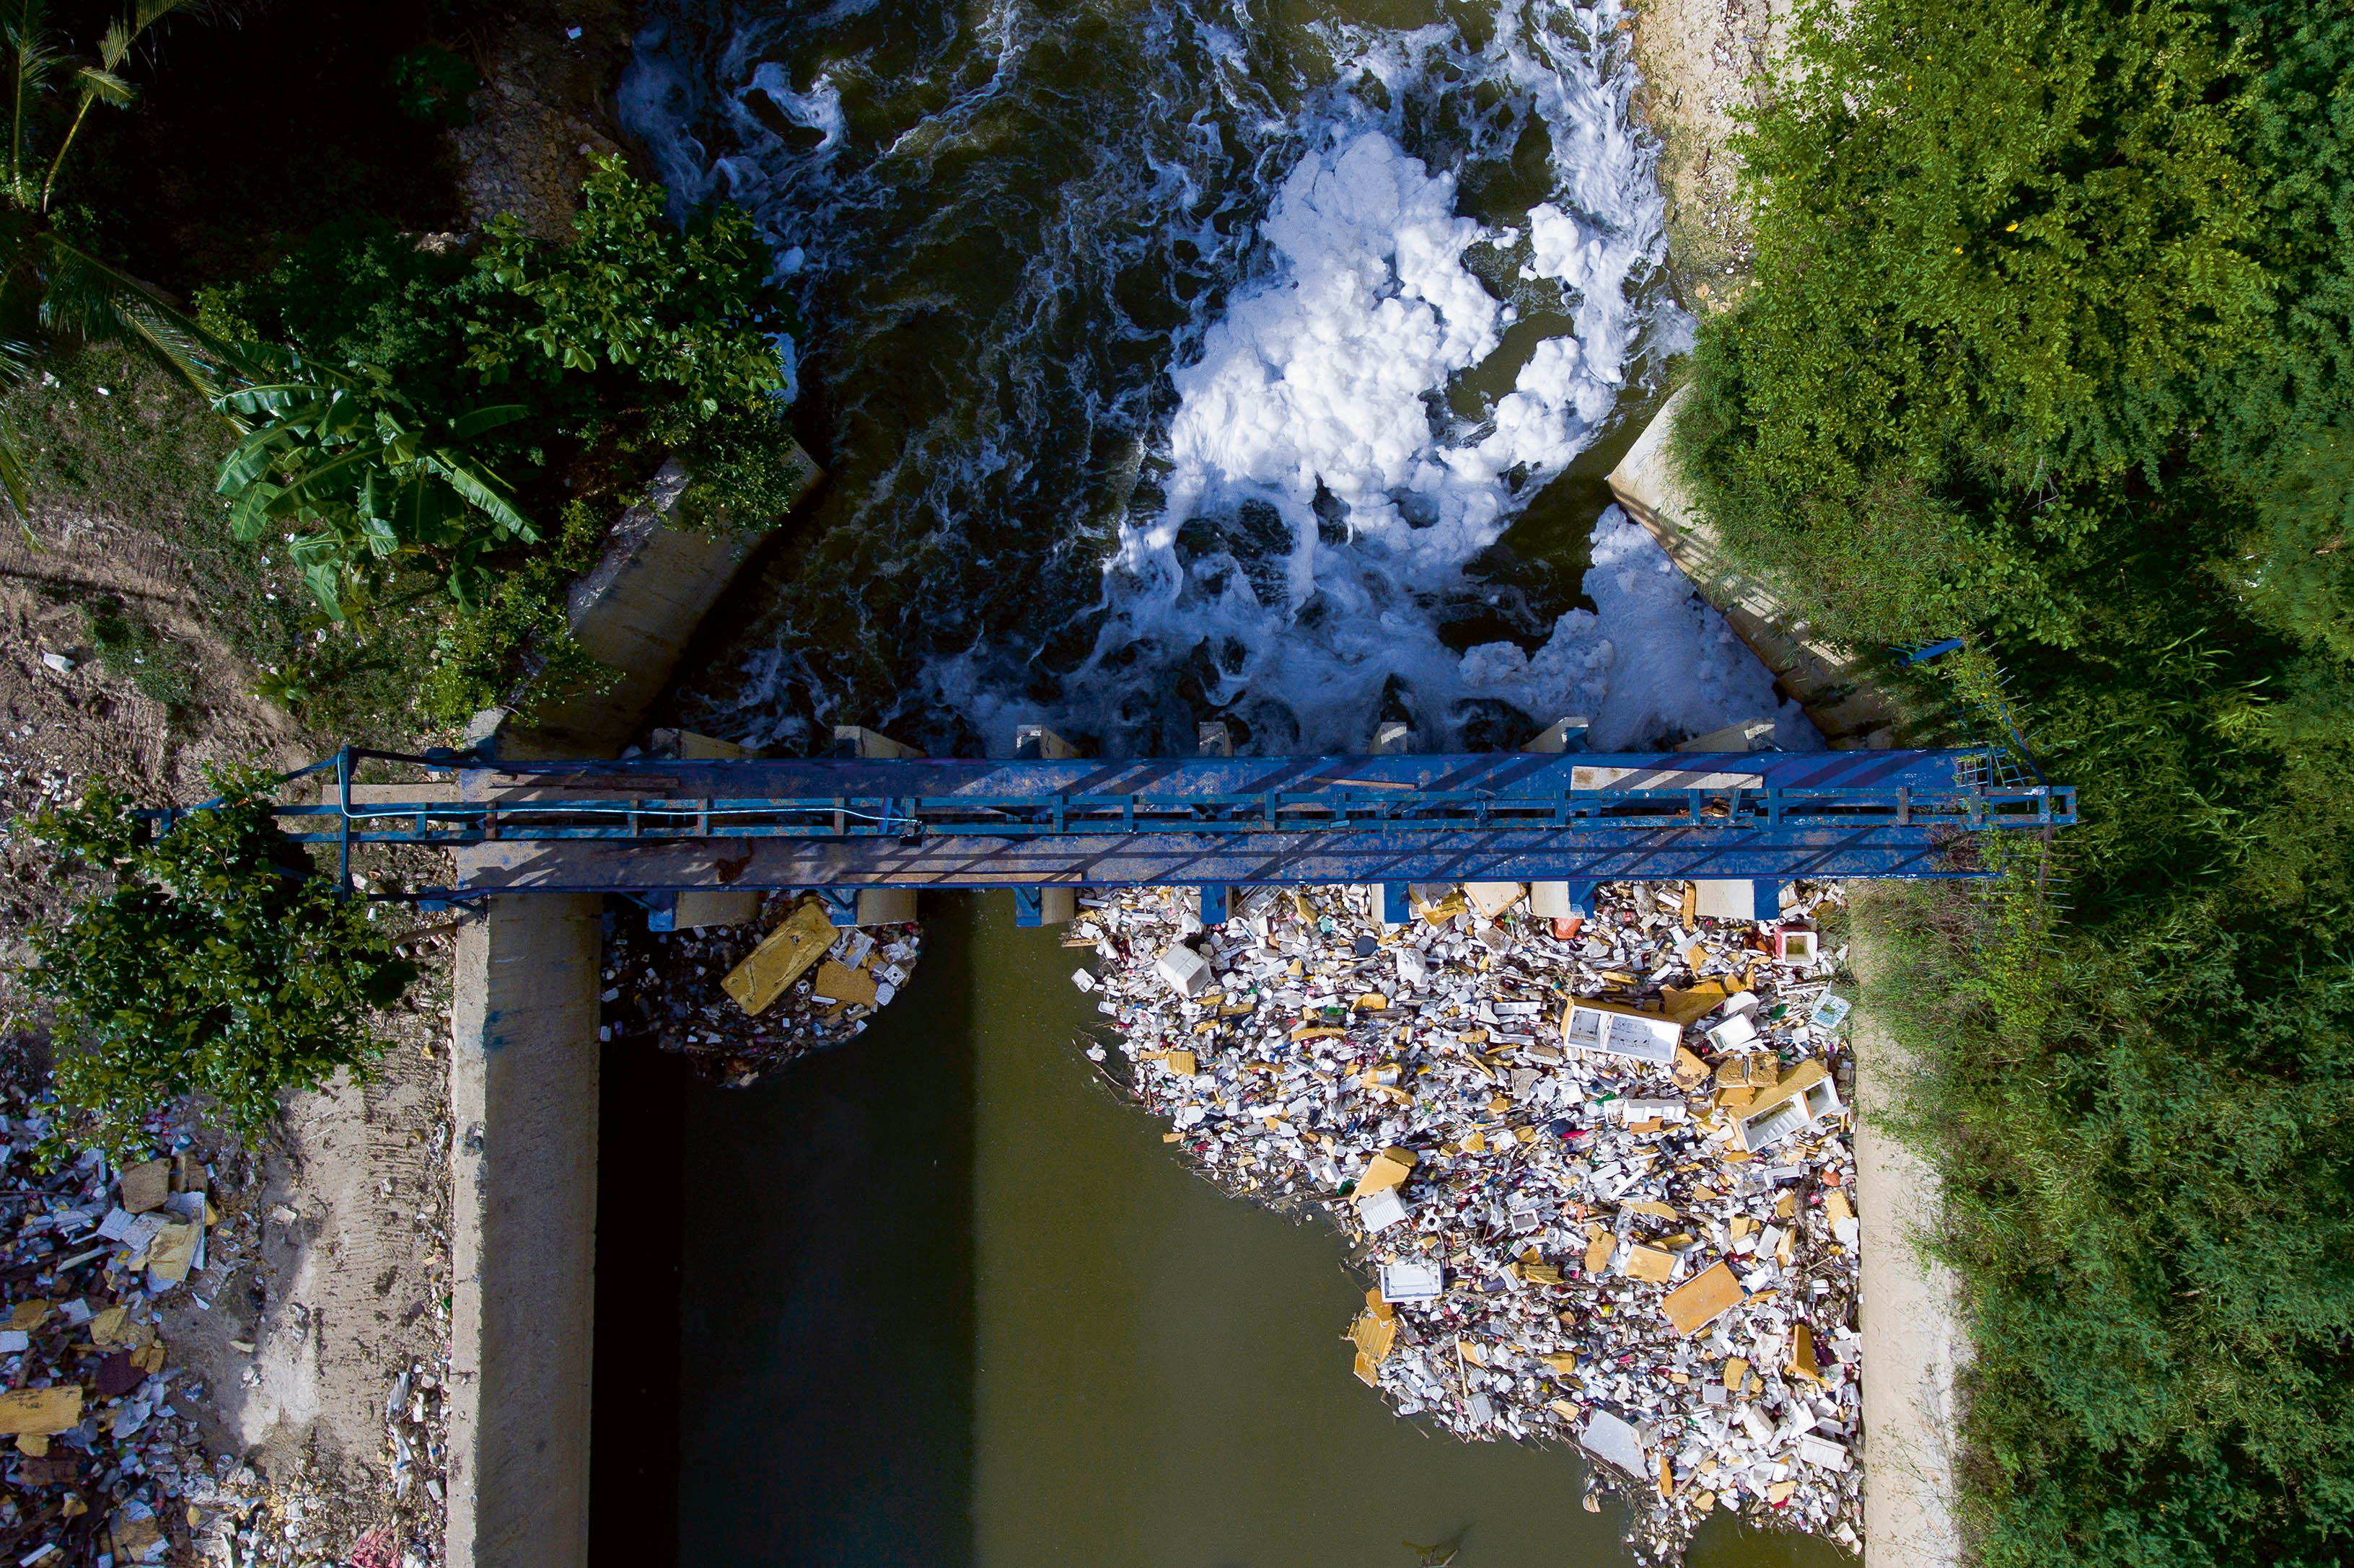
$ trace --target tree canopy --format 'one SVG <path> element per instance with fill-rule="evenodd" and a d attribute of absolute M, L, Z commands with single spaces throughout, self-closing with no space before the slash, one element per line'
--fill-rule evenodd
<path fill-rule="evenodd" d="M 1702 329 L 1677 450 L 1699 505 L 1735 562 L 1774 581 L 1798 615 L 1869 659 L 1889 644 L 1963 635 L 1983 701 L 1998 655 L 2042 766 L 2080 790 L 2083 824 L 1978 896 L 1916 888 L 1884 906 L 1899 977 L 1873 1001 L 1929 1069 L 1905 1128 L 1946 1179 L 1949 1224 L 1940 1245 L 1965 1277 L 1978 1359 L 1967 1397 L 1966 1500 L 1978 1559 L 1991 1565 L 2338 1563 L 2354 1514 L 2354 1130 L 2343 1107 L 2354 1072 L 2354 621 L 2345 562 L 2354 491 L 2348 347 L 2354 319 L 2354 12 L 2315 3 L 1805 0 L 1788 71 L 1744 143 L 1757 233 L 1755 287 Z"/>

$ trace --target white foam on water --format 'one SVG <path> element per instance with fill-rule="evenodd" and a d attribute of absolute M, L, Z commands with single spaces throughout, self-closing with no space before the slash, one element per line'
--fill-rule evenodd
<path fill-rule="evenodd" d="M 1549 640 L 1532 656 L 1512 641 L 1481 645 L 1465 652 L 1458 666 L 1467 691 L 1503 699 L 1532 714 L 1587 716 L 1589 749 L 1605 751 L 1632 748 L 1662 736 L 1701 734 L 1757 717 L 1776 718 L 1775 743 L 1786 750 L 1819 749 L 1823 740 L 1797 705 L 1777 696 L 1772 677 L 1716 610 L 1694 595 L 1689 580 L 1640 525 L 1614 504 L 1605 510 L 1592 535 L 1592 563 L 1583 583 L 1596 610 L 1574 609 L 1560 617 Z"/>
<path fill-rule="evenodd" d="M 1042 605 L 1034 623 L 992 630 L 921 670 L 915 705 L 960 712 L 995 751 L 1026 721 L 1095 737 L 1110 753 L 1163 747 L 1205 707 L 1244 720 L 1255 750 L 1362 750 L 1385 708 L 1411 715 L 1425 749 L 1457 744 L 1472 718 L 1507 704 L 1536 727 L 1572 711 L 1591 716 L 1596 746 L 1636 746 L 1774 713 L 1785 745 L 1819 744 L 1802 716 L 1640 530 L 1612 507 L 1595 526 L 1585 609 L 1560 616 L 1547 639 L 1449 649 L 1434 608 L 1478 601 L 1473 566 L 1542 488 L 1601 436 L 1627 389 L 1689 344 L 1691 323 L 1659 290 L 1662 203 L 1626 109 L 1631 73 L 1610 51 L 1617 11 L 1532 1 L 1498 6 L 1494 34 L 1474 48 L 1447 26 L 1405 32 L 1329 25 L 1331 85 L 1270 97 L 1247 12 L 1169 0 L 1139 15 L 1208 63 L 1161 93 L 1180 135 L 1107 130 L 1097 189 L 1165 218 L 1235 282 L 1197 296 L 1193 319 L 1170 334 L 1164 398 L 1142 387 L 1082 388 L 1091 428 L 1138 427 L 1145 487 L 1106 552 L 1093 649 L 1039 701 L 1021 649 L 1090 606 Z M 994 58 L 961 72 L 954 96 L 849 172 L 843 93 L 864 65 L 832 62 L 801 90 L 747 37 L 729 40 L 707 108 L 726 120 L 735 150 L 711 159 L 671 102 L 687 97 L 642 48 L 621 105 L 676 193 L 694 200 L 720 188 L 758 215 L 779 246 L 781 276 L 857 269 L 828 207 L 882 204 L 892 167 L 918 165 L 991 130 L 991 100 L 1021 91 L 1020 61 L 1036 19 L 1013 4 L 985 8 L 970 36 Z M 1032 463 L 1013 426 L 976 418 L 970 429 L 929 430 L 862 504 L 904 506 L 910 493 L 945 521 Z M 1482 91 L 1543 121 L 1551 149 L 1546 198 L 1492 230 L 1462 213 L 1457 175 L 1409 152 L 1495 163 L 1519 128 L 1469 104 Z M 1044 302 L 1102 282 L 1149 245 L 1088 226 L 1105 202 L 1078 199 L 1050 224 L 1026 298 Z M 797 685 L 822 719 L 829 703 L 808 653 L 786 638 L 752 662 L 737 708 L 755 739 L 788 733 L 778 694 Z M 1204 180 L 1231 180 L 1238 166 L 1276 187 L 1254 231 L 1213 228 L 1196 204 Z M 1565 312 L 1571 331 L 1531 345 L 1512 327 L 1523 305 Z M 1465 418 L 1450 403 L 1467 378 L 1495 386 L 1510 372 L 1510 389 Z M 758 122 L 755 94 L 816 139 L 788 145 Z M 1483 243 L 1518 266 L 1490 288 L 1465 255 Z M 1454 104 L 1462 123 L 1432 140 L 1430 107 Z M 1015 312 L 1004 335 L 1018 370 L 1025 314 Z M 1040 553 L 1084 546 L 1085 532 L 1036 540 Z"/>
<path fill-rule="evenodd" d="M 1584 216 L 1548 200 L 1529 210 L 1524 278 L 1552 278 L 1572 302 L 1573 334 L 1540 342 L 1480 429 L 1448 431 L 1431 411 L 1452 380 L 1489 361 L 1516 313 L 1463 264 L 1474 242 L 1514 245 L 1518 231 L 1490 233 L 1457 212 L 1456 180 L 1408 155 L 1388 127 L 1340 125 L 1292 168 L 1259 232 L 1271 260 L 1266 281 L 1236 292 L 1172 383 L 1182 400 L 1168 432 L 1164 507 L 1125 526 L 1106 571 L 1110 620 L 1057 707 L 997 698 L 971 655 L 934 664 L 933 689 L 993 736 L 1032 720 L 1098 735 L 1119 732 L 1136 711 L 1133 648 L 1242 650 L 1219 662 L 1208 700 L 1278 721 L 1256 745 L 1306 750 L 1360 750 L 1401 696 L 1426 747 L 1450 744 L 1460 704 L 1508 702 L 1538 727 L 1574 711 L 1592 717 L 1595 746 L 1635 746 L 1773 715 L 1786 745 L 1820 744 L 1800 712 L 1774 694 L 1770 676 L 1641 530 L 1613 507 L 1596 524 L 1585 588 L 1597 609 L 1566 613 L 1533 655 L 1513 641 L 1449 651 L 1418 601 L 1462 587 L 1464 567 L 1502 535 L 1523 500 L 1594 441 L 1615 408 L 1647 332 L 1662 350 L 1687 345 L 1691 323 L 1669 304 L 1644 310 L 1629 288 L 1662 254 L 1659 197 L 1625 125 L 1623 99 L 1606 90 L 1591 56 L 1540 67 L 1507 30 L 1487 52 L 1492 69 L 1546 89 L 1563 185 L 1594 205 Z M 1188 521 L 1233 517 L 1252 503 L 1270 510 L 1288 535 L 1280 583 L 1180 546 Z M 1423 37 L 1368 51 L 1393 79 Z"/>

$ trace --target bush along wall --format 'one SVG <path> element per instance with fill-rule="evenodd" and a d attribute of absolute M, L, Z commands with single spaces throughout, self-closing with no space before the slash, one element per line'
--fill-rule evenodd
<path fill-rule="evenodd" d="M 2354 879 L 2349 879 L 2354 730 L 2354 15 L 2324 4 L 1806 4 L 1781 90 L 1744 139 L 1757 229 L 1756 286 L 1702 330 L 1677 447 L 1687 479 L 1734 560 L 1777 581 L 1799 614 L 1858 650 L 1956 634 L 1999 652 L 2045 768 L 2080 789 L 2084 824 L 1976 895 L 1915 890 L 1880 906 L 1903 979 L 1876 1001 L 1930 1069 L 1903 1124 L 1947 1181 L 1951 1224 L 1941 1244 L 1967 1282 L 1978 1360 L 1968 1390 L 1967 1514 L 1978 1559 L 1991 1565 L 2340 1563 L 2354 1523 Z"/>
<path fill-rule="evenodd" d="M 325 614 L 335 620 L 395 614 L 437 592 L 453 606 L 421 690 L 422 718 L 445 725 L 511 694 L 527 672 L 543 697 L 596 678 L 564 626 L 562 588 L 591 559 L 603 531 L 674 454 L 693 474 L 678 514 L 696 525 L 767 526 L 780 519 L 806 476 L 783 418 L 790 398 L 778 343 L 790 323 L 764 245 L 739 210 L 710 207 L 672 225 L 661 192 L 608 159 L 587 181 L 571 244 L 547 247 L 501 218 L 474 254 L 429 248 L 372 219 L 330 227 L 262 281 L 206 291 L 198 318 L 207 334 L 237 347 L 220 408 L 246 432 L 218 476 L 239 535 L 288 548 Z"/>

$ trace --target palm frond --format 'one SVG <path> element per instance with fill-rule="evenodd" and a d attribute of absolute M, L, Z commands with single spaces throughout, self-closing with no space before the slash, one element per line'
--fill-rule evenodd
<path fill-rule="evenodd" d="M 0 423 L 0 492 L 27 546 L 37 551 L 44 550 L 29 524 L 29 471 L 12 430 Z"/>
<path fill-rule="evenodd" d="M 107 69 L 88 66 L 77 68 L 76 80 L 81 89 L 85 101 L 101 101 L 116 107 L 127 106 L 136 94 L 132 84 Z M 61 145 L 58 156 L 62 158 L 64 149 Z"/>
<path fill-rule="evenodd" d="M 237 383 L 252 379 L 251 368 L 236 346 L 208 332 L 174 306 L 156 289 L 105 263 L 52 232 L 41 233 L 37 241 L 46 289 L 40 310 L 42 325 L 55 332 L 122 343 L 143 350 L 208 401 L 217 404 Z"/>
<path fill-rule="evenodd" d="M 493 471 L 447 448 L 432 448 L 426 455 L 426 462 L 464 500 L 525 541 L 535 540 L 536 535 L 528 518 L 520 513 L 499 492 L 507 486 Z"/>

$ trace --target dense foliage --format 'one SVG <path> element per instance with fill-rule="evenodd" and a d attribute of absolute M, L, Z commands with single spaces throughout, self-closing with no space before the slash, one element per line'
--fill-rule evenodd
<path fill-rule="evenodd" d="M 244 343 L 247 384 L 217 400 L 222 410 L 254 426 L 219 474 L 241 534 L 258 539 L 282 533 L 328 615 L 384 598 L 401 570 L 428 566 L 476 622 L 455 632 L 478 679 L 434 682 L 436 719 L 463 716 L 440 704 L 484 700 L 514 676 L 527 655 L 571 670 L 560 616 L 549 614 L 546 524 L 586 494 L 626 502 L 674 454 L 695 477 L 679 503 L 690 517 L 763 527 L 779 519 L 804 475 L 782 419 L 787 396 L 776 340 L 788 325 L 783 300 L 768 283 L 771 260 L 747 217 L 730 207 L 701 210 L 683 228 L 666 220 L 661 192 L 606 160 L 586 184 L 571 244 L 546 246 L 502 217 L 475 255 L 426 247 L 372 220 L 332 227 L 261 282 L 207 291 L 200 316 L 209 334 Z M 528 580 L 537 597 L 525 607 L 514 585 Z"/>
<path fill-rule="evenodd" d="M 1773 577 L 1813 623 L 1860 649 L 1957 632 L 1999 651 L 2043 765 L 2081 789 L 2084 822 L 1978 899 L 1916 893 L 1882 906 L 1901 977 L 1878 1000 L 1931 1068 L 1908 1123 L 1950 1183 L 1949 1253 L 1967 1277 L 1976 1327 L 1967 1498 L 1980 1560 L 1992 1564 L 2335 1564 L 2354 1535 L 2354 685 L 2348 403 L 2354 396 L 2354 13 L 2323 3 L 1860 0 L 1806 7 L 1783 94 L 1746 140 L 1758 227 L 1755 287 L 1703 329 L 1678 440 L 1686 473 L 1734 561 Z M 1991 662 L 1963 665 L 1974 702 L 1996 700 Z"/>
<path fill-rule="evenodd" d="M 414 975 L 359 903 L 338 903 L 332 880 L 313 876 L 268 814 L 268 776 L 244 769 L 215 776 L 220 806 L 187 816 L 154 840 L 119 796 L 96 790 L 77 809 L 44 813 L 29 824 L 33 835 L 113 879 L 112 889 L 86 902 L 69 925 L 37 930 L 28 991 L 52 1003 L 58 1041 L 53 1080 L 65 1109 L 56 1146 L 95 1146 L 118 1153 L 148 1146 L 140 1123 L 191 1093 L 207 1096 L 223 1122 L 250 1144 L 272 1123 L 282 1091 L 321 1086 L 341 1068 L 364 1072 L 383 1049 L 368 1030 L 368 1012 L 396 1001 Z"/>

